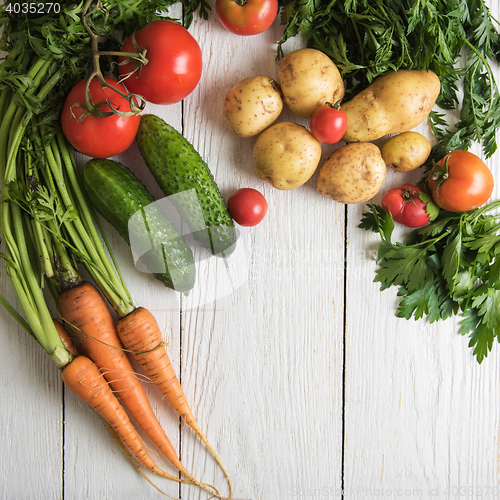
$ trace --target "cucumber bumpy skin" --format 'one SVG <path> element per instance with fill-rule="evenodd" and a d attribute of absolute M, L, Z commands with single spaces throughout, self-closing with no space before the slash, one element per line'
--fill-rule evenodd
<path fill-rule="evenodd" d="M 92 159 L 85 164 L 82 173 L 83 184 L 88 196 L 96 210 L 112 225 L 134 250 L 142 264 L 160 281 L 168 287 L 180 292 L 187 292 L 194 287 L 196 272 L 192 251 L 174 225 L 160 208 L 146 188 L 129 169 L 116 161 L 105 159 Z"/>
<path fill-rule="evenodd" d="M 140 153 L 162 191 L 168 196 L 192 232 L 193 236 L 201 245 L 209 250 L 215 255 L 226 257 L 234 251 L 237 239 L 236 231 L 233 220 L 227 209 L 210 169 L 190 142 L 171 126 L 158 116 L 146 113 L 141 118 L 140 124 L 136 138 Z"/>

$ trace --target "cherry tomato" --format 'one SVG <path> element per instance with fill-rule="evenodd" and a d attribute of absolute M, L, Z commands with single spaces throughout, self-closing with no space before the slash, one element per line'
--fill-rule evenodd
<path fill-rule="evenodd" d="M 423 226 L 429 222 L 430 218 L 427 212 L 426 205 L 420 198 L 419 193 L 424 191 L 420 188 L 410 184 L 405 184 L 400 188 L 394 188 L 385 193 L 382 199 L 382 205 L 384 209 L 391 213 L 394 221 L 409 227 L 414 228 Z"/>
<path fill-rule="evenodd" d="M 199 82 L 202 74 L 202 53 L 200 47 L 194 37 L 183 27 L 174 21 L 164 20 L 158 20 L 150 23 L 135 33 L 136 42 L 141 49 L 146 49 L 147 64 L 138 66 L 135 72 L 134 61 L 125 62 L 129 57 L 125 55 L 119 57 L 119 70 L 122 78 L 129 74 L 131 75 L 125 80 L 125 84 L 131 92 L 141 95 L 151 103 L 160 104 L 172 104 L 181 101 L 193 91 Z M 135 53 L 132 35 L 122 45 L 122 52 Z"/>
<path fill-rule="evenodd" d="M 444 210 L 455 212 L 471 210 L 480 206 L 488 200 L 492 193 L 494 186 L 494 177 L 484 162 L 478 157 L 470 152 L 462 150 L 456 150 L 449 153 L 432 168 L 428 177 L 428 185 L 435 203 Z"/>
<path fill-rule="evenodd" d="M 252 188 L 241 188 L 233 193 L 228 200 L 228 210 L 235 221 L 242 226 L 254 226 L 261 222 L 266 214 L 268 206 L 265 197 L 258 191 Z"/>
<path fill-rule="evenodd" d="M 258 34 L 263 32 L 269 28 L 275 20 L 278 10 L 278 0 L 216 0 L 216 11 L 222 25 L 230 32 L 238 35 L 247 36 Z"/>
<path fill-rule="evenodd" d="M 61 116 L 61 122 L 63 133 L 75 149 L 88 156 L 99 158 L 107 158 L 121 153 L 128 149 L 134 140 L 140 123 L 140 115 L 121 116 L 113 115 L 105 117 L 98 117 L 89 115 L 78 121 L 84 112 L 82 108 L 74 104 L 85 102 L 85 92 L 86 80 L 82 80 L 73 87 L 67 96 Z M 96 77 L 91 82 L 89 88 L 93 103 L 98 104 L 108 100 L 114 108 L 124 112 L 130 112 L 130 103 L 111 88 L 102 87 Z M 125 86 L 110 78 L 105 78 L 106 82 L 126 94 Z M 99 107 L 99 111 L 108 112 L 112 109 L 105 104 Z"/>
<path fill-rule="evenodd" d="M 311 118 L 310 125 L 311 132 L 318 141 L 327 144 L 333 144 L 339 142 L 342 138 L 345 132 L 347 125 L 347 117 L 345 112 L 338 106 L 330 103 L 326 103 L 318 108 Z"/>

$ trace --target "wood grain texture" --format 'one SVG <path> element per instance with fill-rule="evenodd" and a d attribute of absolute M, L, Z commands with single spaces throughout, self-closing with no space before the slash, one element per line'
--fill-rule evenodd
<path fill-rule="evenodd" d="M 203 48 L 204 70 L 200 84 L 182 104 L 146 107 L 182 132 L 208 162 L 225 200 L 237 188 L 251 186 L 263 192 L 270 206 L 265 220 L 255 228 L 238 228 L 240 236 L 236 252 L 225 261 L 194 247 L 198 283 L 188 296 L 180 296 L 133 266 L 129 248 L 107 223 L 102 223 L 136 305 L 149 307 L 159 323 L 173 364 L 199 423 L 226 466 L 233 481 L 235 498 L 256 500 L 392 498 L 464 498 L 463 491 L 472 492 L 467 498 L 497 498 L 500 476 L 499 431 L 500 350 L 497 346 L 479 367 L 453 319 L 437 324 L 396 319 L 396 290 L 381 291 L 375 282 L 377 236 L 357 228 L 365 206 L 343 206 L 315 192 L 317 174 L 297 191 L 278 191 L 256 177 L 252 162 L 253 139 L 238 139 L 225 124 L 220 107 L 228 89 L 243 78 L 260 74 L 277 78 L 276 43 L 282 32 L 278 19 L 266 33 L 247 38 L 234 36 L 222 29 L 213 10 L 208 22 L 195 19 L 190 31 Z M 0 314 L 0 427 L 3 437 L 0 449 L 0 499 L 11 500 L 42 498 L 67 499 L 154 500 L 165 497 L 146 482 L 113 441 L 97 416 L 63 388 L 55 366 L 6 313 Z M 226 494 L 224 478 L 215 462 L 191 430 L 181 422 L 150 383 L 144 383 L 154 409 L 187 468 L 203 481 L 216 484 Z M 163 196 L 135 146 L 118 158 L 135 172 L 157 198 Z M 172 496 L 190 500 L 209 498 L 197 489 L 148 476 L 160 488 Z M 0 292 L 16 302 L 3 270 L 0 274 Z M 383 190 L 401 184 L 402 175 L 389 171 Z M 279 120 L 290 119 L 306 126 L 308 122 L 285 109 Z M 487 162 L 496 176 L 500 175 L 499 154 Z M 285 44 L 285 53 L 304 44 L 298 38 Z M 323 146 L 324 158 L 337 146 Z M 430 137 L 426 124 L 416 129 Z M 499 5 L 489 2 L 497 18 Z M 500 198 L 500 187 L 496 187 L 493 198 Z M 145 439 L 154 457 L 157 450 Z M 87 158 L 77 157 L 80 167 Z M 371 201 L 379 204 L 381 193 Z"/>
<path fill-rule="evenodd" d="M 28 335 L 12 318 L 2 311 L 0 331 L 0 382 L 1 392 L 0 415 L 0 427 L 2 435 L 0 450 L 0 494 L 6 499 L 17 498 L 22 499 L 37 498 L 40 491 L 45 491 L 48 497 L 59 497 L 62 488 L 63 448 L 62 416 L 63 408 L 62 383 L 51 361 Z M 12 304 L 17 304 L 17 299 L 3 271 L 0 278 L 0 287 L 5 298 Z"/>

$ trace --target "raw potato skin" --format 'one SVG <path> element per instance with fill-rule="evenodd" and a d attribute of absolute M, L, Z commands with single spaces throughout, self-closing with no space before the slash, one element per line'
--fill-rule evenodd
<path fill-rule="evenodd" d="M 282 94 L 278 82 L 267 76 L 255 76 L 243 80 L 232 87 L 226 96 L 223 105 L 223 114 L 226 121 L 233 132 L 242 137 L 251 137 L 260 133 L 272 124 L 279 116 L 283 108 Z"/>
<path fill-rule="evenodd" d="M 354 204 L 367 201 L 378 193 L 386 177 L 386 167 L 379 148 L 371 143 L 352 143 L 339 148 L 332 153 L 320 167 L 317 185 L 318 192 L 338 202 L 346 204 Z"/>
<path fill-rule="evenodd" d="M 346 142 L 362 142 L 373 141 L 389 134 L 397 134 L 411 130 L 424 121 L 432 109 L 439 94 L 441 88 L 439 79 L 433 71 L 399 70 L 377 77 L 370 86 L 342 106 L 347 116 L 347 128 L 342 140 Z"/>
<path fill-rule="evenodd" d="M 413 170 L 422 166 L 428 158 L 431 151 L 431 145 L 427 138 L 420 133 L 409 131 L 397 135 L 390 138 L 382 145 L 381 150 L 382 156 L 387 166 L 392 167 L 395 171 L 404 172 Z"/>
<path fill-rule="evenodd" d="M 279 190 L 289 190 L 297 188 L 309 180 L 315 171 L 321 158 L 321 145 L 305 127 L 293 122 L 284 121 L 273 125 L 264 131 L 256 140 L 253 151 L 253 159 L 256 172 L 263 179 Z"/>
<path fill-rule="evenodd" d="M 293 113 L 309 119 L 319 107 L 327 102 L 335 103 L 343 99 L 345 90 L 342 78 L 337 67 L 327 55 L 315 49 L 306 48 L 293 51 L 288 54 L 281 60 L 278 70 L 278 78 L 285 102 Z"/>

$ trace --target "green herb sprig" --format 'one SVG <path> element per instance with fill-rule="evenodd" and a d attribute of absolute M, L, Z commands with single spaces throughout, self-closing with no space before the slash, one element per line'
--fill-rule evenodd
<path fill-rule="evenodd" d="M 307 45 L 322 51 L 331 57 L 339 68 L 346 82 L 346 98 L 348 99 L 366 87 L 378 76 L 391 70 L 405 69 L 433 70 L 439 77 L 443 88 L 436 104 L 444 111 L 459 109 L 460 115 L 457 123 L 448 124 L 444 113 L 434 112 L 430 115 L 431 125 L 438 141 L 428 161 L 441 159 L 446 153 L 454 149 L 469 149 L 474 142 L 481 143 L 485 157 L 491 157 L 497 149 L 495 134 L 500 127 L 500 95 L 490 64 L 500 55 L 500 36 L 498 20 L 494 19 L 483 0 L 328 0 L 282 0 L 281 22 L 285 27 L 283 36 L 278 45 L 278 57 L 283 54 L 283 44 L 290 38 L 300 34 L 307 38 Z M 463 86 L 463 96 L 459 93 Z"/>
<path fill-rule="evenodd" d="M 405 243 L 391 241 L 394 225 L 391 215 L 379 205 L 368 205 L 370 211 L 364 214 L 359 227 L 379 233 L 381 240 L 377 257 L 378 266 L 375 281 L 381 283 L 381 291 L 393 286 L 398 287 L 398 295 L 401 299 L 397 308 L 397 317 L 409 319 L 419 319 L 425 317 L 431 322 L 446 319 L 454 315 L 461 315 L 460 334 L 469 336 L 469 345 L 480 364 L 491 350 L 495 339 L 500 342 L 500 257 L 500 216 L 497 212 L 500 202 L 494 202 L 469 212 L 454 213 L 441 211 L 432 223 L 409 233 Z"/>

